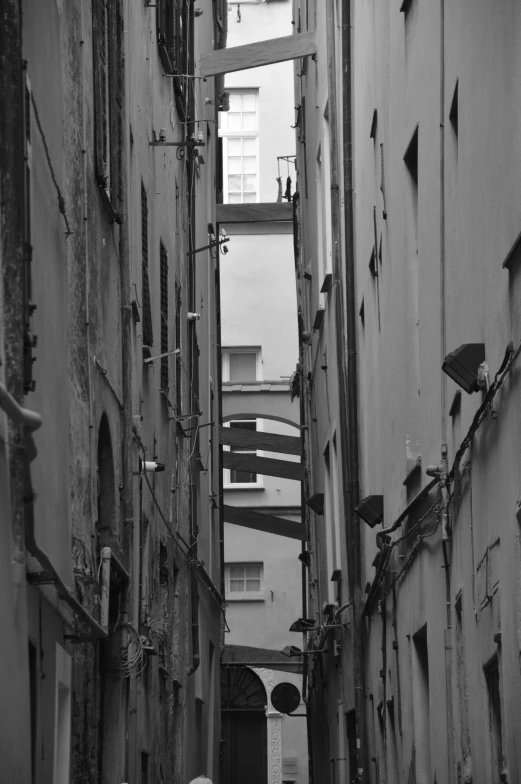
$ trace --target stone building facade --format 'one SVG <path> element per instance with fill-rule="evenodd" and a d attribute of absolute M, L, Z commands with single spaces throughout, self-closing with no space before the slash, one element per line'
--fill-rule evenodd
<path fill-rule="evenodd" d="M 316 32 L 317 55 L 295 63 L 298 182 L 295 232 L 308 498 L 316 497 L 304 516 L 309 529 L 310 568 L 308 574 L 310 616 L 321 630 L 308 635 L 308 648 L 324 652 L 309 656 L 314 776 L 322 781 L 463 782 L 517 781 L 520 775 L 519 732 L 519 420 L 517 409 L 519 322 L 518 98 L 519 62 L 515 52 L 521 24 L 516 3 L 506 2 L 492 8 L 481 3 L 410 0 L 390 2 L 293 0 L 296 33 Z M 464 364 L 474 380 L 467 388 L 454 382 L 458 348 L 464 346 Z"/>
<path fill-rule="evenodd" d="M 186 781 L 205 770 L 212 777 L 218 764 L 219 672 L 223 605 L 221 585 L 222 538 L 218 507 L 220 477 L 217 439 L 213 434 L 219 418 L 219 251 L 215 239 L 216 122 L 223 80 L 198 78 L 198 55 L 226 45 L 226 3 L 205 4 L 201 14 L 185 0 L 158 0 L 157 4 L 110 0 L 62 3 L 2 1 L 0 169 L 2 292 L 1 298 L 0 482 L 2 582 L 1 615 L 7 626 L 1 653 L 0 693 L 5 712 L 0 742 L 1 773 L 8 780 L 41 782 Z"/>

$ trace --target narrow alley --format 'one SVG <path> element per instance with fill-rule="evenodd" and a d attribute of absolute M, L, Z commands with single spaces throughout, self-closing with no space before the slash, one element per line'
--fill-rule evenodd
<path fill-rule="evenodd" d="M 59 0 L 0 0 L 0 621 L 0 784 L 521 784 L 521 419 L 519 403 L 521 336 L 521 13 L 517 0 Z"/>

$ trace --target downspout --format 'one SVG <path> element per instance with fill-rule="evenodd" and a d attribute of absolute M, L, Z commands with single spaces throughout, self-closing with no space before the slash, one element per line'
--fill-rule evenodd
<path fill-rule="evenodd" d="M 441 387 L 441 463 L 442 523 L 442 542 L 445 576 L 446 624 L 444 644 L 445 650 L 445 673 L 446 691 L 448 784 L 453 784 L 455 775 L 454 718 L 453 709 L 452 648 L 451 571 L 448 554 L 448 546 L 452 533 L 450 510 L 450 482 L 448 474 L 447 422 L 446 405 L 446 375 L 440 371 Z M 445 126 L 444 122 L 445 108 L 445 0 L 440 0 L 440 329 L 441 365 L 446 354 L 445 300 L 446 278 L 445 229 Z"/>
<path fill-rule="evenodd" d="M 190 568 L 191 584 L 190 592 L 191 596 L 191 628 L 192 650 L 192 664 L 187 668 L 186 673 L 189 678 L 199 668 L 200 662 L 199 627 L 199 591 L 197 579 L 198 542 L 197 518 L 197 503 L 195 489 L 192 480 L 197 471 L 195 464 L 195 456 L 191 456 L 192 468 L 190 476 L 189 492 L 190 496 L 191 556 Z M 196 202 L 195 189 L 194 166 L 193 158 L 189 158 L 188 175 L 190 184 L 188 209 L 189 217 L 188 237 L 189 245 L 188 266 L 188 278 L 191 283 L 189 294 L 189 305 L 191 310 L 197 309 L 195 304 L 197 285 L 195 257 L 191 252 L 195 247 L 195 239 L 196 235 L 195 226 Z M 196 322 L 190 322 L 190 335 L 191 355 L 190 372 L 192 380 L 194 376 L 193 368 L 198 359 L 195 355 L 196 344 Z M 188 64 L 188 72 L 194 74 L 194 42 L 193 7 L 191 13 L 190 48 L 190 60 Z M 194 114 L 194 92 L 189 94 L 188 105 L 188 118 L 193 122 Z M 194 400 L 193 389 L 191 385 L 190 392 L 190 409 L 193 410 Z M 195 125 L 191 125 L 194 133 Z M 195 440 L 197 436 L 197 430 L 194 435 Z"/>
<path fill-rule="evenodd" d="M 355 308 L 356 297 L 353 223 L 354 219 L 352 177 L 352 141 L 350 0 L 344 0 L 342 11 L 342 71 L 344 76 L 342 85 L 343 127 L 344 195 L 345 268 L 345 303 L 342 294 L 342 283 L 340 246 L 341 234 L 340 217 L 339 148 L 337 134 L 338 121 L 335 42 L 336 32 L 334 0 L 327 0 L 328 88 L 331 165 L 331 189 L 333 256 L 333 286 L 335 293 L 336 346 L 339 383 L 340 419 L 346 536 L 350 598 L 353 602 L 353 656 L 354 696 L 357 730 L 357 782 L 367 782 L 367 758 L 364 674 L 364 648 L 362 612 L 360 527 L 354 512 L 358 502 L 359 490 L 357 371 Z M 344 348 L 344 335 L 346 339 L 346 352 Z M 344 360 L 347 351 L 347 368 Z"/>
<path fill-rule="evenodd" d="M 341 407 L 344 420 L 342 430 L 342 448 L 346 447 L 347 465 L 344 475 L 346 483 L 345 506 L 349 580 L 349 588 L 353 602 L 354 678 L 358 765 L 358 781 L 367 782 L 368 771 L 365 702 L 364 655 L 364 629 L 361 609 L 362 597 L 361 578 L 361 545 L 360 528 L 354 511 L 359 499 L 358 387 L 357 372 L 355 263 L 354 242 L 354 213 L 352 147 L 352 101 L 351 0 L 342 0 L 342 65 L 343 81 L 342 90 L 343 118 L 344 216 L 345 244 L 345 263 L 346 365 L 343 357 L 339 367 L 341 390 L 341 401 L 345 401 L 345 409 Z"/>
<path fill-rule="evenodd" d="M 299 350 L 300 380 L 299 400 L 300 408 L 301 440 L 302 449 L 301 460 L 304 470 L 303 480 L 301 484 L 301 523 L 306 526 L 307 542 L 302 542 L 301 554 L 309 552 L 310 531 L 309 516 L 305 502 L 309 496 L 310 482 L 310 452 L 307 448 L 307 437 L 309 430 L 306 421 L 307 387 L 305 368 L 305 345 L 302 340 L 302 333 L 304 328 L 302 314 L 300 310 L 302 301 L 300 270 L 301 239 L 300 228 L 300 192 L 298 189 L 293 196 L 293 241 L 297 303 L 299 309 L 298 320 Z M 303 656 L 302 685 L 302 699 L 306 707 L 306 719 L 308 746 L 308 774 L 309 784 L 314 784 L 312 728 L 308 692 L 309 664 L 308 656 Z M 308 581 L 307 568 L 303 559 L 301 569 L 302 591 L 302 617 L 306 619 L 308 611 L 307 593 L 308 589 Z M 296 188 L 300 188 L 299 182 Z"/>

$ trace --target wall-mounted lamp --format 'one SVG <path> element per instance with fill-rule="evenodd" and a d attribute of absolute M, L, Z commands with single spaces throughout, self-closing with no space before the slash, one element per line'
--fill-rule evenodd
<path fill-rule="evenodd" d="M 464 344 L 446 356 L 441 369 L 458 384 L 465 391 L 470 394 L 479 390 L 483 383 L 483 378 L 485 369 L 483 366 L 485 362 L 485 345 L 481 343 Z"/>
<path fill-rule="evenodd" d="M 306 633 L 317 629 L 314 619 L 300 618 L 292 624 L 289 629 L 290 632 Z"/>
<path fill-rule="evenodd" d="M 383 522 L 384 506 L 384 500 L 383 495 L 370 495 L 362 500 L 355 509 L 356 513 L 360 516 L 362 520 L 372 528 Z"/>
<path fill-rule="evenodd" d="M 149 146 L 158 147 L 158 146 L 169 147 L 177 147 L 176 155 L 178 159 L 183 159 L 186 149 L 193 152 L 197 146 L 205 146 L 203 134 L 200 130 L 196 139 L 193 135 L 186 140 L 181 142 L 172 142 L 166 141 L 166 132 L 164 128 L 162 128 L 159 133 L 159 137 L 157 138 L 154 130 L 152 133 L 154 139 L 149 144 Z"/>
<path fill-rule="evenodd" d="M 194 17 L 197 18 L 203 15 L 204 11 L 204 10 L 200 8 L 196 8 L 195 10 L 194 8 Z"/>
<path fill-rule="evenodd" d="M 165 464 L 159 462 L 153 461 L 144 461 L 139 458 L 139 473 L 145 472 L 148 473 L 161 472 L 165 471 Z"/>
<path fill-rule="evenodd" d="M 312 655 L 325 652 L 322 650 L 317 650 L 303 651 L 296 646 L 290 645 L 292 646 L 287 646 L 280 652 L 284 655 L 289 657 L 296 656 Z"/>
<path fill-rule="evenodd" d="M 305 501 L 306 505 L 312 509 L 317 515 L 324 515 L 324 493 L 315 493 Z"/>
<path fill-rule="evenodd" d="M 308 568 L 310 568 L 311 560 L 311 555 L 310 551 L 303 551 L 298 555 L 298 559 Z"/>

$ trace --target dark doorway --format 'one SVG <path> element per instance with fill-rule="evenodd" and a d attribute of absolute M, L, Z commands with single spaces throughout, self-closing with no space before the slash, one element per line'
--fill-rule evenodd
<path fill-rule="evenodd" d="M 221 674 L 222 737 L 221 744 L 221 760 L 220 781 L 224 784 L 243 784 L 245 780 L 250 784 L 267 784 L 267 728 L 266 715 L 267 695 L 260 678 L 251 670 L 245 667 L 223 667 Z"/>

